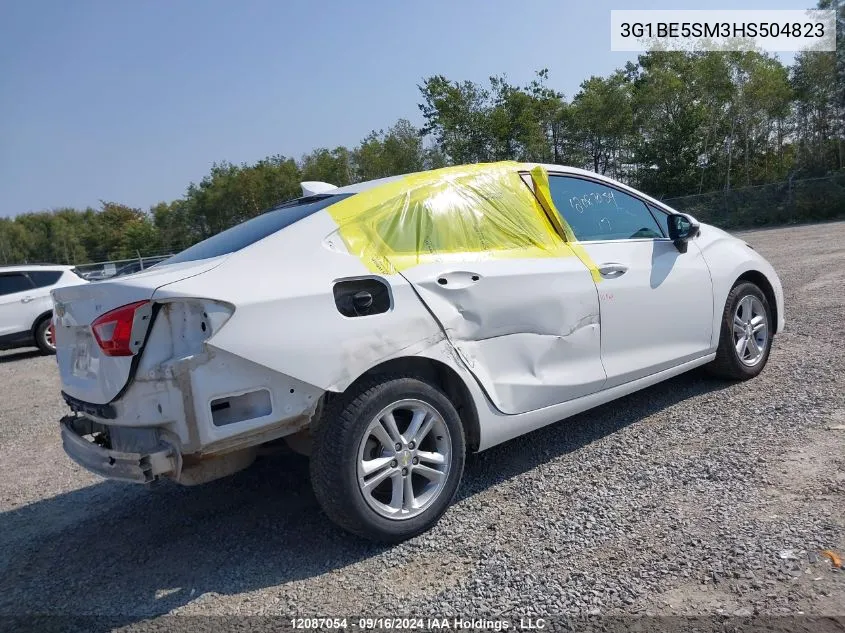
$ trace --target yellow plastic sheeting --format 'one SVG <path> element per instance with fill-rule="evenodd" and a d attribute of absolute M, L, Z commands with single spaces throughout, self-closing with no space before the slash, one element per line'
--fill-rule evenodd
<path fill-rule="evenodd" d="M 501 162 L 452 167 L 414 174 L 364 191 L 329 206 L 327 210 L 339 226 L 339 232 L 350 253 L 359 257 L 371 271 L 390 274 L 424 263 L 497 259 L 572 256 L 573 250 L 563 241 L 559 228 L 552 225 L 549 218 L 558 214 L 542 206 L 520 177 L 520 162 Z"/>
<path fill-rule="evenodd" d="M 556 208 L 551 195 L 548 174 L 542 166 L 536 166 L 530 172 L 536 195 L 548 217 L 560 234 L 565 236 L 568 245 L 574 253 L 590 271 L 593 280 L 597 283 L 602 279 L 597 267 L 585 249 L 580 245 L 571 228 Z"/>

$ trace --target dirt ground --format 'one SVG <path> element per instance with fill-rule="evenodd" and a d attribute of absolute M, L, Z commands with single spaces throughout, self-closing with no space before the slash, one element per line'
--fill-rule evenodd
<path fill-rule="evenodd" d="M 127 627 L 168 614 L 323 616 L 334 615 L 599 616 L 656 614 L 760 616 L 845 615 L 845 575 L 823 552 L 845 553 L 845 222 L 743 233 L 743 237 L 771 261 L 781 276 L 786 294 L 786 331 L 776 337 L 768 368 L 756 379 L 743 383 L 718 382 L 698 370 L 469 458 L 458 500 L 432 532 L 390 548 L 363 542 L 336 530 L 319 511 L 309 486 L 304 458 L 271 457 L 232 477 L 191 489 L 165 483 L 151 489 L 101 480 L 73 464 L 62 452 L 57 423 L 64 411 L 54 360 L 23 350 L 0 354 L 0 615 L 108 615 Z"/>

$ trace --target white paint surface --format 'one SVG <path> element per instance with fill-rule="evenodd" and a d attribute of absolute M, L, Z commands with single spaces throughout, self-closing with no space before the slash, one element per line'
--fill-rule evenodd
<path fill-rule="evenodd" d="M 409 269 L 403 273 L 417 288 L 422 298 L 437 318 L 451 341 L 499 410 L 511 414 L 537 409 L 594 392 L 602 388 L 606 376 L 600 359 L 599 307 L 596 287 L 586 266 L 575 256 L 556 258 L 496 260 L 472 263 L 459 267 L 447 264 L 429 264 Z"/>

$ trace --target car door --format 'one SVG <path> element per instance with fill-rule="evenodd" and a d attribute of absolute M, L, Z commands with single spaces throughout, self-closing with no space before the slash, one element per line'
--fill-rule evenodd
<path fill-rule="evenodd" d="M 692 240 L 686 253 L 679 252 L 644 201 L 632 194 L 599 181 L 571 175 L 550 174 L 550 190 L 555 206 L 599 271 L 601 277 L 597 284 L 601 317 L 601 357 L 607 376 L 606 388 L 641 378 L 707 354 L 711 344 L 713 304 L 712 284 L 709 271 L 700 251 Z"/>
<path fill-rule="evenodd" d="M 57 284 L 64 285 L 72 282 L 73 274 L 60 270 L 29 270 L 24 273 L 29 277 L 34 287 L 33 292 L 27 296 L 31 299 L 28 304 L 28 316 L 30 320 L 30 327 L 42 315 L 48 312 L 52 312 L 53 304 L 50 292 Z"/>
<path fill-rule="evenodd" d="M 29 304 L 33 301 L 34 286 L 28 276 L 22 272 L 0 273 L 0 337 L 16 334 L 29 330 L 32 325 L 32 320 L 26 320 L 31 312 Z"/>
<path fill-rule="evenodd" d="M 422 264 L 403 272 L 442 327 L 453 346 L 500 411 L 514 415 L 600 391 L 606 379 L 600 356 L 599 309 L 596 286 L 587 267 L 576 257 L 561 257 L 486 260 L 471 262 Z"/>

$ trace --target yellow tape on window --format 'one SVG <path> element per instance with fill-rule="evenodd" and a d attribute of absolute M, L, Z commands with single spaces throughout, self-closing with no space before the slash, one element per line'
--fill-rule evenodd
<path fill-rule="evenodd" d="M 597 284 L 602 279 L 597 267 L 587 252 L 578 242 L 570 226 L 556 208 L 550 190 L 548 172 L 541 166 L 536 166 L 530 172 L 536 196 L 545 211 L 558 232 L 564 236 L 568 245 L 574 253 L 590 271 L 592 278 Z"/>
<path fill-rule="evenodd" d="M 562 229 L 554 224 L 557 211 L 540 202 L 522 180 L 519 171 L 528 168 L 515 161 L 451 167 L 413 174 L 363 191 L 330 206 L 327 210 L 339 227 L 339 232 L 350 253 L 360 258 L 371 271 L 390 274 L 424 263 L 515 258 L 558 257 L 577 255 L 562 238 Z M 544 188 L 548 191 L 548 177 Z"/>

